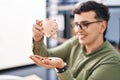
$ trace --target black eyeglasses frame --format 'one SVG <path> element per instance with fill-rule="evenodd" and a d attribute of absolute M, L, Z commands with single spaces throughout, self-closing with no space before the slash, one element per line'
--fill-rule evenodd
<path fill-rule="evenodd" d="M 82 25 L 76 22 L 73 24 L 72 23 L 72 28 L 76 27 L 77 26 L 81 27 L 80 28 L 80 29 L 84 29 L 88 28 L 89 25 L 94 23 L 103 22 L 101 20 L 97 20 L 97 21 L 90 22 L 82 23 Z"/>

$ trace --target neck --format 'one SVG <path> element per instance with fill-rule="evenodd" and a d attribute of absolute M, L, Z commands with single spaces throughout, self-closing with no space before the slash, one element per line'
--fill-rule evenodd
<path fill-rule="evenodd" d="M 87 53 L 85 54 L 90 54 L 95 50 L 101 46 L 104 42 L 104 40 L 103 39 L 99 39 L 97 40 L 92 43 L 85 45 L 86 51 Z"/>

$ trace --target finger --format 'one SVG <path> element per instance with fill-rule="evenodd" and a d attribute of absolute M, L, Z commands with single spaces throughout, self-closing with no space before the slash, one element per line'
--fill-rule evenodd
<path fill-rule="evenodd" d="M 46 69 L 50 69 L 55 68 L 54 66 L 50 65 L 46 65 L 45 67 Z"/>
<path fill-rule="evenodd" d="M 45 34 L 43 32 L 39 30 L 34 27 L 32 29 L 34 37 L 35 36 L 43 36 Z"/>
<path fill-rule="evenodd" d="M 51 60 L 51 64 L 52 64 L 57 67 L 61 67 L 59 68 L 64 67 L 64 61 L 62 59 L 58 58 L 50 58 Z"/>
<path fill-rule="evenodd" d="M 49 59 L 42 60 L 43 64 L 44 62 L 44 67 L 48 69 L 49 68 L 56 68 L 56 66 L 55 65 L 51 63 Z"/>
<path fill-rule="evenodd" d="M 42 60 L 47 61 L 48 57 L 44 57 L 37 55 L 35 55 L 33 56 L 41 60 L 42 62 Z"/>
<path fill-rule="evenodd" d="M 30 57 L 38 66 L 42 66 L 48 69 L 53 68 L 55 68 L 55 66 L 48 63 L 50 62 L 47 62 L 47 59 L 43 59 L 46 57 L 37 56 L 39 55 L 33 55 L 35 56 L 30 56 Z M 41 61 L 41 59 L 42 59 L 42 60 Z M 46 62 L 45 63 L 45 61 L 46 61 Z"/>
<path fill-rule="evenodd" d="M 36 55 L 33 56 L 35 57 L 41 61 L 44 60 L 44 57 Z"/>
<path fill-rule="evenodd" d="M 40 31 L 43 30 L 42 27 L 36 24 L 33 24 L 33 28 L 34 28 Z"/>
<path fill-rule="evenodd" d="M 41 32 L 37 29 L 33 28 L 32 29 L 33 33 L 36 34 L 40 35 Z"/>
<path fill-rule="evenodd" d="M 39 58 L 37 59 L 44 58 L 42 56 L 38 55 L 34 55 L 34 57 Z"/>
<path fill-rule="evenodd" d="M 36 23 L 36 24 L 42 26 L 42 20 L 38 20 L 37 18 Z"/>
<path fill-rule="evenodd" d="M 35 30 L 39 31 L 43 33 L 43 27 L 40 26 L 36 24 L 33 24 L 33 30 Z"/>
<path fill-rule="evenodd" d="M 45 63 L 44 60 L 42 60 L 43 64 L 41 65 L 48 69 L 51 68 L 55 68 L 55 66 L 48 63 Z"/>
<path fill-rule="evenodd" d="M 39 59 L 34 56 L 30 56 L 30 60 L 31 58 L 35 63 L 36 64 L 39 66 L 44 66 L 44 63 Z"/>
<path fill-rule="evenodd" d="M 30 60 L 31 59 L 35 62 L 37 62 L 37 60 L 40 60 L 34 56 L 30 56 Z"/>
<path fill-rule="evenodd" d="M 46 64 L 50 65 L 50 60 L 48 59 L 43 58 L 45 59 L 42 61 L 42 62 Z"/>

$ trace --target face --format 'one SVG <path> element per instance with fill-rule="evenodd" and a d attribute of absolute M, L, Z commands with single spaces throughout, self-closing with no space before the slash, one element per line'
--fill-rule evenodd
<path fill-rule="evenodd" d="M 105 28 L 105 24 L 104 21 L 102 21 L 95 19 L 95 15 L 96 15 L 94 11 L 90 11 L 88 12 L 84 12 L 80 14 L 75 14 L 74 17 L 74 23 L 77 25 L 73 27 L 75 28 L 73 28 L 75 32 L 78 37 L 80 43 L 84 45 L 94 44 L 92 43 L 96 42 L 100 42 L 98 41 L 103 40 L 103 33 L 106 27 Z M 80 23 L 81 26 L 79 26 Z"/>

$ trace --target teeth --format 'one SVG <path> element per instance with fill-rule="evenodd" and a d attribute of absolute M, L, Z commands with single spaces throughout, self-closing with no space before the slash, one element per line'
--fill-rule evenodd
<path fill-rule="evenodd" d="M 86 36 L 83 34 L 78 34 L 78 36 Z"/>
<path fill-rule="evenodd" d="M 84 35 L 79 34 L 81 35 L 79 35 L 78 33 L 79 38 L 82 38 L 86 36 Z"/>
<path fill-rule="evenodd" d="M 83 35 L 80 36 L 81 38 L 85 36 Z"/>

